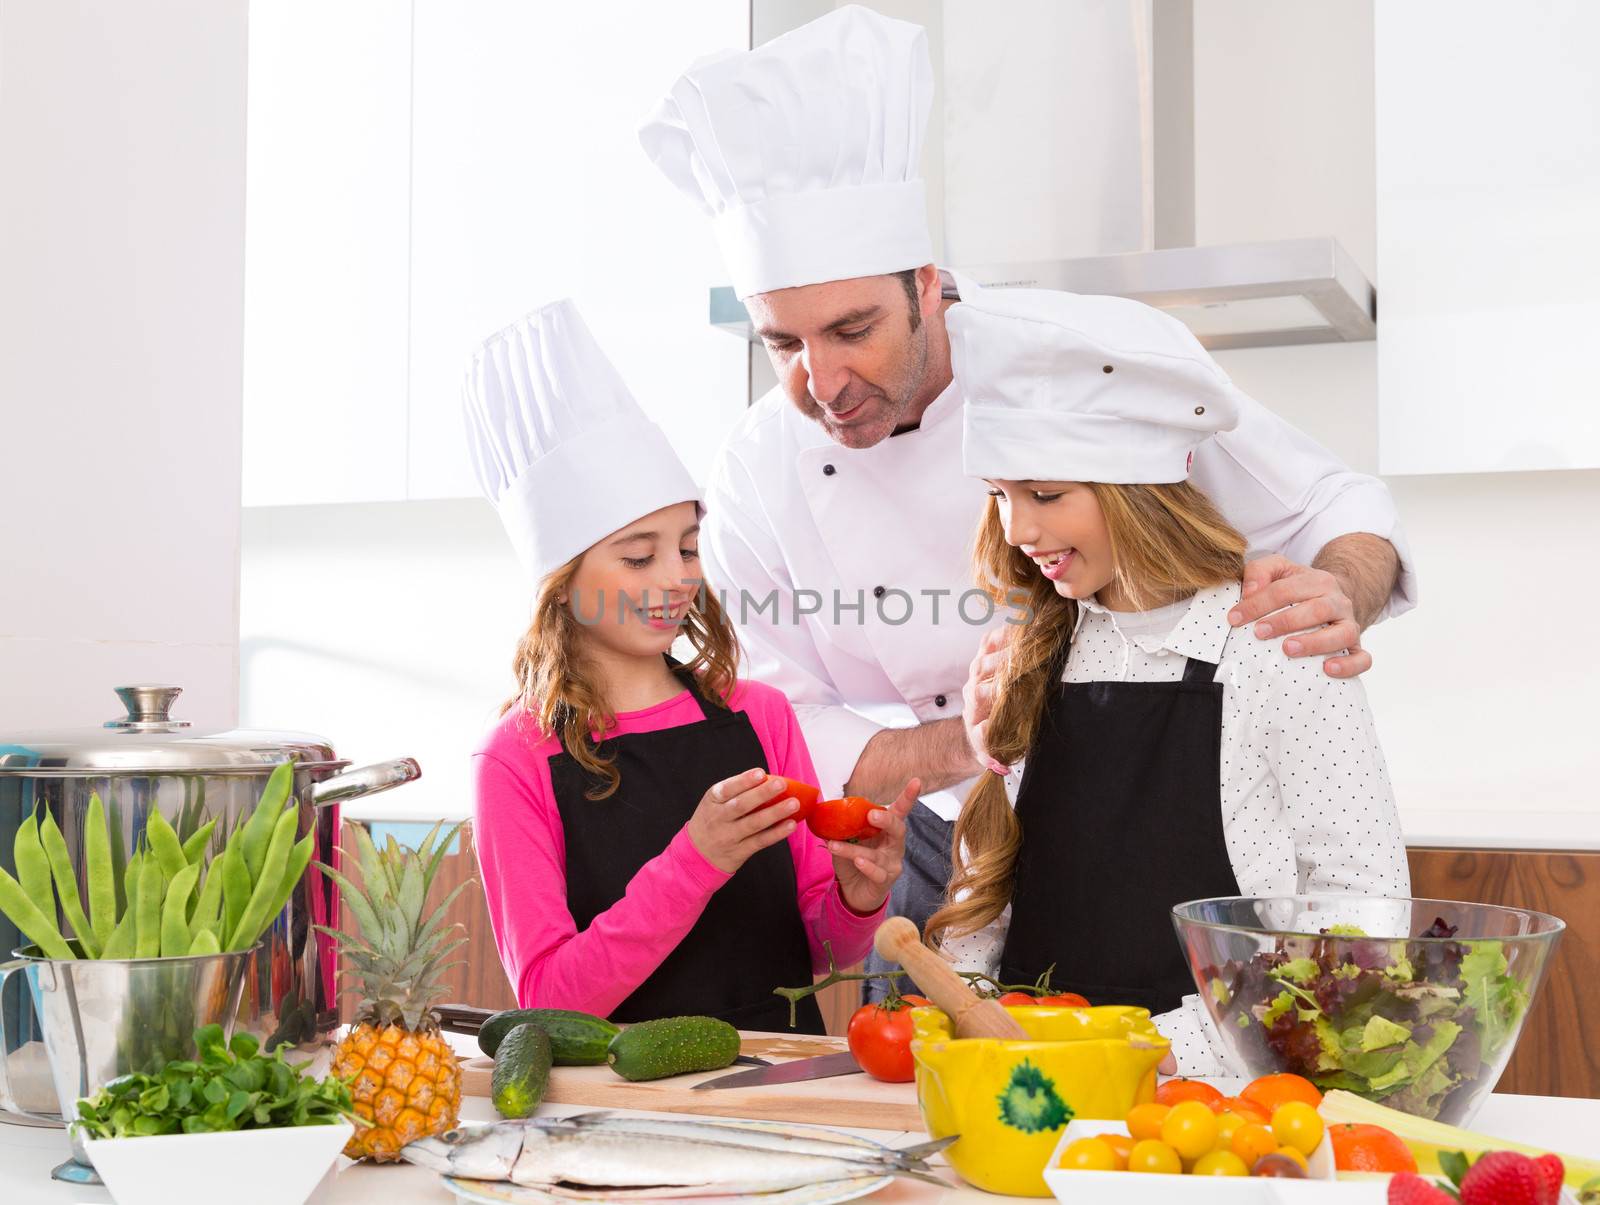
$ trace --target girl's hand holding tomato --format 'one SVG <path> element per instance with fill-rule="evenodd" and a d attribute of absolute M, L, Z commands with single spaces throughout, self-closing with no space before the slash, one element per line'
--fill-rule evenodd
<path fill-rule="evenodd" d="M 866 915 L 877 911 L 886 901 L 890 887 L 901 872 L 906 829 L 905 818 L 917 802 L 921 782 L 913 777 L 889 807 L 874 807 L 864 800 L 858 816 L 855 803 L 844 814 L 831 807 L 836 801 L 818 802 L 808 822 L 813 832 L 824 839 L 833 859 L 841 896 L 850 909 Z M 876 833 L 851 842 L 832 833 Z"/>
<path fill-rule="evenodd" d="M 703 797 L 686 826 L 691 841 L 708 863 L 730 876 L 753 854 L 788 837 L 798 825 L 793 813 L 801 806 L 794 799 L 782 797 L 792 786 L 785 779 L 754 769 L 714 784 Z"/>

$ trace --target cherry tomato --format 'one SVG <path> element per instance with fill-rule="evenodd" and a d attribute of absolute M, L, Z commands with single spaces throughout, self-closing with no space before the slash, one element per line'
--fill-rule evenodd
<path fill-rule="evenodd" d="M 1035 1002 L 1040 1006 L 1055 1007 L 1078 1007 L 1083 1008 L 1090 1007 L 1089 1001 L 1084 997 L 1076 993 L 1067 992 L 1048 995 L 1037 997 Z"/>
<path fill-rule="evenodd" d="M 1224 1113 L 1234 1113 L 1249 1120 L 1266 1125 L 1270 1124 L 1271 1115 L 1269 1111 L 1252 1101 L 1242 1097 L 1223 1097 L 1217 1100 L 1209 1102 L 1212 1110 L 1220 1115 Z"/>
<path fill-rule="evenodd" d="M 1286 1155 L 1275 1153 L 1265 1156 L 1252 1165 L 1251 1174 L 1256 1177 L 1302 1179 L 1307 1178 L 1306 1169 Z"/>
<path fill-rule="evenodd" d="M 1158 1140 L 1141 1140 L 1131 1148 L 1128 1161 L 1128 1171 L 1137 1173 L 1182 1174 L 1182 1165 L 1179 1155 L 1173 1148 Z"/>
<path fill-rule="evenodd" d="M 1114 1170 L 1127 1170 L 1128 1161 L 1134 1142 L 1132 1136 L 1109 1133 L 1101 1135 L 1099 1139 L 1111 1147 L 1116 1157 L 1116 1164 Z"/>
<path fill-rule="evenodd" d="M 1126 1120 L 1130 1135 L 1137 1141 L 1153 1140 L 1159 1139 L 1163 1123 L 1170 1111 L 1170 1107 L 1152 1102 L 1147 1102 L 1135 1106 L 1129 1111 Z"/>
<path fill-rule="evenodd" d="M 799 806 L 792 818 L 798 822 L 806 821 L 815 809 L 821 793 L 818 787 L 792 779 L 783 779 L 786 785 L 785 792 L 762 807 L 770 807 L 792 798 Z"/>
<path fill-rule="evenodd" d="M 1263 1158 L 1276 1152 L 1279 1144 L 1274 1134 L 1267 1126 L 1252 1122 L 1246 1124 L 1235 1131 L 1229 1145 L 1232 1152 L 1240 1157 L 1246 1165 L 1252 1167 Z"/>
<path fill-rule="evenodd" d="M 868 814 L 882 808 L 864 797 L 847 796 L 840 799 L 818 801 L 807 820 L 813 833 L 824 840 L 851 841 L 874 836 L 880 831 L 867 820 Z"/>
<path fill-rule="evenodd" d="M 1039 999 L 1030 993 L 1018 991 L 1011 991 L 998 996 L 998 1003 L 1006 1007 L 1029 1006 L 1035 1006 Z"/>
<path fill-rule="evenodd" d="M 1202 1081 L 1178 1078 L 1165 1081 L 1157 1087 L 1154 1099 L 1158 1103 L 1171 1106 L 1187 1100 L 1197 1101 L 1211 1108 L 1215 1102 L 1223 1099 L 1222 1093 L 1212 1086 Z"/>
<path fill-rule="evenodd" d="M 1282 1146 L 1296 1150 L 1303 1155 L 1309 1156 L 1321 1142 L 1324 1134 L 1324 1124 L 1317 1110 L 1303 1101 L 1291 1101 L 1279 1107 L 1273 1114 L 1271 1125 L 1272 1132 Z"/>
<path fill-rule="evenodd" d="M 902 1006 L 893 1008 L 881 1003 L 862 1005 L 852 1016 L 847 1029 L 848 1047 L 866 1073 L 877 1079 L 888 1082 L 911 1082 L 914 1078 L 914 1062 L 910 1049 L 914 1028 L 910 1007 L 904 1005 L 902 997 Z"/>
<path fill-rule="evenodd" d="M 1097 1136 L 1077 1139 L 1068 1145 L 1061 1158 L 1059 1166 L 1071 1170 L 1110 1171 L 1117 1170 L 1117 1158 L 1115 1150 L 1101 1138 Z"/>
<path fill-rule="evenodd" d="M 1172 1107 L 1161 1125 L 1161 1141 L 1174 1149 L 1183 1159 L 1196 1160 L 1216 1148 L 1219 1129 L 1217 1117 L 1203 1103 L 1193 1100 L 1180 1102 Z"/>
<path fill-rule="evenodd" d="M 1230 1151 L 1217 1150 L 1200 1157 L 1194 1164 L 1191 1174 L 1203 1176 L 1216 1176 L 1243 1177 L 1249 1175 L 1249 1169 L 1243 1160 Z"/>

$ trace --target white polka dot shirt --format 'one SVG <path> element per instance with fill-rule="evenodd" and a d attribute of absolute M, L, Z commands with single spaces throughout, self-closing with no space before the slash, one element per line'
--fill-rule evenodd
<path fill-rule="evenodd" d="M 1220 793 L 1225 841 L 1241 894 L 1349 893 L 1401 897 L 1410 892 L 1409 871 L 1392 788 L 1361 681 L 1330 678 L 1318 657 L 1288 659 L 1279 640 L 1258 640 L 1249 628 L 1231 629 L 1225 617 L 1241 596 L 1239 583 L 1205 589 L 1189 600 L 1148 613 L 1112 613 L 1091 600 L 1084 604 L 1062 681 L 1178 682 L 1190 657 L 1219 665 L 1214 679 L 1224 685 L 1220 761 Z M 1206 1035 L 1210 1023 L 1196 997 L 1187 997 L 1183 1007 L 1155 1019 L 1171 1039 L 1181 1074 L 1225 1074 Z M 945 951 L 964 969 L 996 971 L 1010 911 L 982 932 L 945 942 Z M 1019 763 L 1006 778 L 1013 803 L 1023 768 Z"/>

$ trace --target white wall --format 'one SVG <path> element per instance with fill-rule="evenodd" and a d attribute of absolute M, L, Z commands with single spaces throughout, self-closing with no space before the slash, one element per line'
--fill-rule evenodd
<path fill-rule="evenodd" d="M 1596 673 L 1581 640 L 1588 601 L 1600 594 L 1600 472 L 1554 472 L 1389 478 L 1422 575 L 1420 609 L 1368 633 L 1376 665 L 1366 679 L 1403 810 L 1505 812 L 1507 832 L 1525 811 L 1600 813 L 1600 745 L 1594 734 Z M 1375 262 L 1377 216 L 1373 188 L 1374 133 L 1372 3 L 1319 0 L 1270 7 L 1247 0 L 1208 0 L 1196 6 L 1197 241 L 1207 243 L 1331 233 L 1339 237 L 1383 292 L 1382 264 Z M 1367 471 L 1377 468 L 1377 347 L 1375 343 L 1226 352 L 1217 357 L 1242 387 Z"/>
<path fill-rule="evenodd" d="M 246 0 L 143 0 L 137 6 L 87 0 L 9 0 L 0 7 L 0 246 L 0 544 L 0 731 L 97 723 L 119 715 L 113 685 L 163 680 L 186 687 L 178 712 L 191 720 L 230 724 L 236 716 L 246 37 Z"/>

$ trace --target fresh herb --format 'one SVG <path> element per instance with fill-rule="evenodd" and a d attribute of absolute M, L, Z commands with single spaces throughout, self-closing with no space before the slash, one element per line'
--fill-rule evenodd
<path fill-rule="evenodd" d="M 1246 1048 L 1273 1055 L 1281 1069 L 1306 1076 L 1324 1089 L 1347 1089 L 1422 1118 L 1438 1117 L 1449 1095 L 1476 1079 L 1485 1063 L 1492 1064 L 1516 1033 L 1528 1005 L 1527 985 L 1510 973 L 1503 943 L 1495 940 L 1453 941 L 1456 930 L 1438 919 L 1419 940 L 1374 940 L 1347 926 L 1336 926 L 1317 939 L 1285 937 L 1275 950 L 1210 970 L 1219 1015 Z"/>
<path fill-rule="evenodd" d="M 199 1059 L 168 1062 L 159 1073 L 126 1075 L 108 1083 L 92 1097 L 79 1101 L 79 1127 L 87 1138 L 99 1139 L 331 1124 L 354 1115 L 350 1088 L 336 1076 L 318 1080 L 303 1073 L 306 1064 L 287 1064 L 281 1047 L 270 1057 L 260 1054 L 257 1038 L 240 1032 L 225 1044 L 221 1026 L 209 1025 L 195 1031 Z"/>

